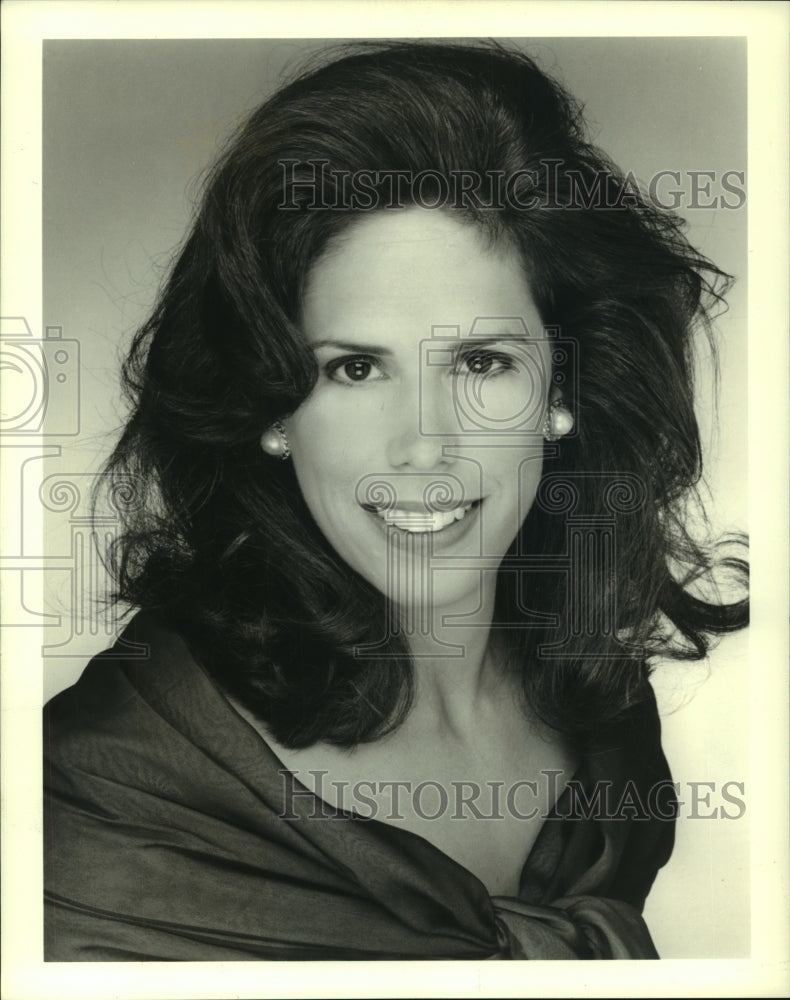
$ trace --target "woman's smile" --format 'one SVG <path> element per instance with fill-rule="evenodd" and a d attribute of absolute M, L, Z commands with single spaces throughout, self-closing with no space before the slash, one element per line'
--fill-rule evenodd
<path fill-rule="evenodd" d="M 479 500 L 471 503 L 456 506 L 446 510 L 431 511 L 423 506 L 407 508 L 405 504 L 396 508 L 378 509 L 367 509 L 369 514 L 376 519 L 380 528 L 394 545 L 402 546 L 407 545 L 410 537 L 429 538 L 432 550 L 444 550 L 474 529 L 479 522 L 479 514 L 483 501 Z"/>
<path fill-rule="evenodd" d="M 373 512 L 389 526 L 412 533 L 435 533 L 443 530 L 454 523 L 463 519 L 472 508 L 472 504 L 457 505 L 447 510 L 438 510 L 434 511 L 415 505 L 410 509 L 404 503 L 396 507 L 380 509 L 374 508 Z"/>

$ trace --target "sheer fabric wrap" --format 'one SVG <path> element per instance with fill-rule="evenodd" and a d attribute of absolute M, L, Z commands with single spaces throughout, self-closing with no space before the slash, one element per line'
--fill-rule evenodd
<path fill-rule="evenodd" d="M 566 790 L 543 827 L 524 865 L 518 897 L 491 897 L 476 877 L 421 837 L 387 823 L 332 809 L 297 783 L 255 731 L 234 710 L 177 635 L 149 614 L 138 614 L 114 648 L 92 660 L 76 685 L 55 697 L 45 708 L 45 960 L 53 961 L 323 959 L 611 959 L 658 958 L 640 912 L 657 871 L 671 854 L 674 831 L 671 807 L 645 814 L 634 808 L 619 816 L 589 815 Z M 647 802 L 654 787 L 671 788 L 653 700 L 638 705 L 621 727 L 587 755 L 576 778 L 585 798 L 605 781 L 611 803 L 627 793 Z M 284 781 L 296 790 L 284 811 Z"/>

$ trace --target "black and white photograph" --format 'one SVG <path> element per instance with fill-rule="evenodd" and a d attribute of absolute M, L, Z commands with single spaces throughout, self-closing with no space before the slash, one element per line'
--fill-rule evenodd
<path fill-rule="evenodd" d="M 492 4 L 488 31 L 479 4 L 384 5 L 240 4 L 194 4 L 196 25 L 158 20 L 143 3 L 115 4 L 68 4 L 83 20 L 39 31 L 35 124 L 41 128 L 36 192 L 41 232 L 19 256 L 37 260 L 39 278 L 16 297 L 4 232 L 2 617 L 4 702 L 25 717 L 25 782 L 4 746 L 5 788 L 25 784 L 26 824 L 6 804 L 5 904 L 25 891 L 28 971 L 14 970 L 17 995 L 136 996 L 297 996 L 311 974 L 319 995 L 342 995 L 343 969 L 376 995 L 463 995 L 472 962 L 480 995 L 570 995 L 600 969 L 610 995 L 639 995 L 649 980 L 670 995 L 781 995 L 786 986 L 787 734 L 786 300 L 786 243 L 765 205 L 787 206 L 786 163 L 754 157 L 776 116 L 757 138 L 754 92 L 776 78 L 758 71 L 754 33 L 787 24 L 787 8 L 762 4 L 749 27 L 744 4 L 706 6 L 730 20 L 720 32 L 670 4 L 622 5 L 627 23 L 584 27 L 601 4 Z M 24 827 L 28 844 L 20 871 L 9 856 Z M 26 654 L 28 679 L 8 678 Z M 571 36 L 563 12 L 580 14 Z"/>

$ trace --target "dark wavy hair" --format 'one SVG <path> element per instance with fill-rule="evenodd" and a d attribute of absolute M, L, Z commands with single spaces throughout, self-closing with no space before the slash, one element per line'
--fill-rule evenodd
<path fill-rule="evenodd" d="M 326 204 L 338 203 L 340 172 L 496 172 L 516 180 L 513 203 L 491 210 L 473 202 L 445 209 L 517 249 L 541 317 L 577 345 L 575 359 L 554 372 L 575 408 L 577 433 L 545 449 L 544 479 L 538 497 L 499 572 L 496 617 L 533 712 L 583 746 L 619 720 L 630 706 L 647 696 L 650 664 L 657 657 L 702 658 L 715 635 L 747 624 L 746 599 L 725 603 L 716 591 L 717 569 L 744 581 L 746 561 L 692 537 L 685 524 L 701 473 L 701 447 L 693 406 L 692 342 L 695 329 L 710 332 L 711 310 L 720 303 L 729 279 L 688 244 L 678 217 L 654 206 L 632 186 L 624 198 L 624 174 L 587 140 L 579 105 L 525 55 L 490 43 L 454 44 L 415 43 L 356 45 L 300 76 L 264 103 L 235 136 L 207 179 L 198 212 L 150 319 L 136 335 L 122 373 L 133 411 L 105 471 L 103 484 L 134 483 L 139 502 L 130 506 L 113 560 L 118 600 L 155 611 L 180 630 L 210 673 L 291 748 L 323 740 L 345 746 L 376 739 L 402 722 L 412 699 L 412 665 L 402 636 L 386 633 L 387 599 L 344 564 L 319 531 L 300 493 L 291 464 L 266 458 L 258 444 L 262 430 L 300 405 L 315 384 L 316 364 L 297 323 L 309 268 L 361 210 L 317 210 L 303 181 L 318 160 L 329 164 L 319 183 Z M 602 558 L 572 560 L 573 531 L 581 522 L 617 529 L 593 533 Z M 578 193 L 600 185 L 604 203 L 579 204 Z M 377 644 L 377 656 L 354 653 Z M 282 161 L 297 163 L 287 180 Z"/>

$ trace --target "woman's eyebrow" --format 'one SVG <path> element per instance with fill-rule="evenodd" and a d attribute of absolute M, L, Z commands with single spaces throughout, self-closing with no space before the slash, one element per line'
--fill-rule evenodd
<path fill-rule="evenodd" d="M 483 346 L 498 343 L 516 342 L 521 343 L 536 343 L 538 338 L 522 334 L 502 332 L 489 335 L 463 338 L 434 338 L 440 340 L 445 343 L 449 340 L 463 347 L 472 346 Z"/>
<path fill-rule="evenodd" d="M 445 337 L 441 336 L 424 338 L 424 343 L 429 344 L 434 342 L 445 347 L 454 345 L 466 349 L 470 347 L 485 346 L 493 343 L 514 342 L 533 342 L 537 339 L 520 333 L 502 331 L 485 336 L 467 337 Z M 379 345 L 329 339 L 323 339 L 310 344 L 314 351 L 325 347 L 329 347 L 353 353 L 365 353 L 390 356 L 392 352 L 390 348 Z"/>
<path fill-rule="evenodd" d="M 329 339 L 323 339 L 310 345 L 314 351 L 324 347 L 331 347 L 353 353 L 364 353 L 380 355 L 391 355 L 392 351 L 388 348 L 380 345 L 377 345 L 340 341 Z"/>

